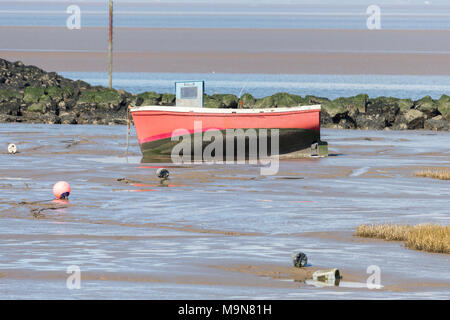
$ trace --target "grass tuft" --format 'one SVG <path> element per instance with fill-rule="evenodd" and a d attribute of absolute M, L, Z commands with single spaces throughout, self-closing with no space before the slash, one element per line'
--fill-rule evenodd
<path fill-rule="evenodd" d="M 415 176 L 420 177 L 425 177 L 443 180 L 450 180 L 450 170 L 444 169 L 429 169 L 420 171 L 414 173 Z"/>
<path fill-rule="evenodd" d="M 429 224 L 425 224 L 412 226 L 408 225 L 386 224 L 382 224 L 378 225 L 359 225 L 356 231 L 356 236 L 383 239 L 389 241 L 404 241 L 406 247 L 412 249 L 430 252 L 450 254 L 450 225 L 444 226 Z"/>

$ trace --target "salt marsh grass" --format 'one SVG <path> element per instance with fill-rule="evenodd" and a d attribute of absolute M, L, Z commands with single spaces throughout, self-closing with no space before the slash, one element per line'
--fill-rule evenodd
<path fill-rule="evenodd" d="M 359 225 L 356 231 L 356 235 L 362 237 L 383 239 L 390 241 L 404 241 L 406 247 L 408 248 L 430 252 L 450 254 L 450 225 L 446 226 L 427 224 L 417 225 L 413 226 L 409 225 L 385 224 L 380 224 L 378 225 Z"/>
<path fill-rule="evenodd" d="M 424 170 L 416 172 L 413 174 L 417 177 L 425 177 L 443 180 L 450 180 L 450 170 L 444 169 L 426 169 L 428 170 Z"/>

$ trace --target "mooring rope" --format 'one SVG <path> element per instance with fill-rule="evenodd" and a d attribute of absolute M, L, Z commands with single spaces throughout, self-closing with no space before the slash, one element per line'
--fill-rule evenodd
<path fill-rule="evenodd" d="M 127 126 L 126 143 L 126 157 L 128 158 L 129 140 L 130 131 L 131 125 L 131 105 L 129 105 L 127 109 Z"/>

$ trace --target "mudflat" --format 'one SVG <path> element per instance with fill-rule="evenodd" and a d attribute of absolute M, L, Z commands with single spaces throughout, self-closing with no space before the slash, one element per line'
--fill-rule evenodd
<path fill-rule="evenodd" d="M 238 73 L 331 74 L 375 74 L 450 75 L 450 31 L 432 30 L 421 31 L 413 30 L 323 30 L 301 29 L 247 29 L 143 28 L 122 27 L 114 30 L 114 71 L 139 72 Z M 107 29 L 98 27 L 86 27 L 79 30 L 71 30 L 61 27 L 0 27 L 0 37 L 2 41 L 0 57 L 10 60 L 21 60 L 26 64 L 32 64 L 51 71 L 107 71 Z"/>
<path fill-rule="evenodd" d="M 330 157 L 280 161 L 279 172 L 273 176 L 262 176 L 258 165 L 224 165 L 155 163 L 141 163 L 141 155 L 134 132 L 130 140 L 129 153 L 126 157 L 126 126 L 15 124 L 0 125 L 0 168 L 0 298 L 149 298 L 159 299 L 250 298 L 296 299 L 305 298 L 416 298 L 449 299 L 448 256 L 407 249 L 401 243 L 358 238 L 353 236 L 357 226 L 363 223 L 447 223 L 450 188 L 447 181 L 415 177 L 413 172 L 428 168 L 450 166 L 449 133 L 426 131 L 379 131 L 322 129 L 322 139 L 329 142 Z M 316 288 L 308 282 L 314 269 L 338 268 L 344 276 L 339 286 Z M 68 202 L 53 201 L 52 185 L 59 180 L 67 180 L 73 188 Z M 380 266 L 382 290 L 371 290 L 366 287 L 367 268 L 372 265 Z M 78 266 L 81 271 L 81 290 L 69 290 L 66 286 L 68 266 Z M 300 270 L 292 266 L 291 253 L 302 251 L 308 256 L 308 267 Z M 162 185 L 156 175 L 156 169 L 162 166 L 168 168 L 171 178 Z M 20 151 L 14 155 L 6 154 L 7 143 L 15 143 Z"/>

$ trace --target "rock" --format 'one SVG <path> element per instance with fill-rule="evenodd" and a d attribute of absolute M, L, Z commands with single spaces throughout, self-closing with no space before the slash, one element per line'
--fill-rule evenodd
<path fill-rule="evenodd" d="M 105 89 L 97 89 L 83 90 L 77 102 L 77 106 L 89 104 L 95 108 L 93 109 L 112 110 L 117 111 L 122 105 L 123 101 L 120 95 L 115 90 L 111 89 Z"/>
<path fill-rule="evenodd" d="M 360 113 L 355 119 L 356 124 L 356 128 L 360 129 L 371 130 L 382 130 L 392 125 L 387 122 L 385 115 L 381 114 L 368 114 Z"/>
<path fill-rule="evenodd" d="M 64 101 L 60 101 L 58 104 L 58 108 L 61 110 L 66 110 L 66 102 Z"/>
<path fill-rule="evenodd" d="M 213 97 L 206 95 L 204 97 L 204 107 L 207 108 L 220 108 L 222 104 L 222 102 L 218 100 L 213 98 Z"/>
<path fill-rule="evenodd" d="M 400 122 L 396 123 L 393 127 L 393 129 L 398 130 L 407 130 L 408 128 L 407 124 L 406 124 L 402 122 Z"/>
<path fill-rule="evenodd" d="M 13 90 L 1 89 L 0 90 L 0 104 L 1 102 L 16 101 L 22 99 L 23 95 L 19 92 Z"/>
<path fill-rule="evenodd" d="M 292 107 L 299 106 L 302 101 L 303 103 L 303 99 L 299 96 L 283 92 L 281 93 L 277 93 L 273 95 L 272 96 L 273 100 L 275 104 L 275 107 L 279 108 L 286 107 Z"/>
<path fill-rule="evenodd" d="M 48 95 L 43 95 L 39 98 L 39 102 L 46 105 L 49 104 L 51 104 L 52 100 Z"/>
<path fill-rule="evenodd" d="M 348 129 L 357 127 L 356 120 L 360 113 L 364 113 L 367 100 L 368 96 L 364 94 L 362 94 L 352 97 L 338 98 L 332 101 L 325 98 L 319 98 L 311 96 L 306 96 L 305 99 L 308 104 L 321 104 L 322 110 L 326 112 L 332 119 L 335 128 L 343 128 Z"/>
<path fill-rule="evenodd" d="M 400 117 L 400 121 L 405 123 L 408 129 L 412 130 L 417 129 L 422 129 L 424 126 L 425 117 L 424 113 L 418 110 L 414 109 L 411 109 L 406 112 Z"/>
<path fill-rule="evenodd" d="M 160 103 L 161 99 L 161 95 L 155 92 L 151 91 L 147 92 L 145 92 L 137 95 L 137 97 L 135 105 L 138 106 L 146 106 L 157 105 Z"/>
<path fill-rule="evenodd" d="M 163 105 L 170 106 L 174 106 L 175 104 L 176 96 L 173 94 L 166 93 L 161 96 L 161 100 L 160 104 Z"/>
<path fill-rule="evenodd" d="M 242 107 L 245 108 L 252 108 L 255 106 L 256 100 L 251 94 L 247 93 L 245 93 L 240 99 L 241 104 L 242 102 Z"/>
<path fill-rule="evenodd" d="M 67 86 L 62 86 L 61 88 L 63 91 L 63 99 L 67 100 L 68 99 L 74 97 L 75 94 L 75 90 L 73 86 L 71 85 L 65 85 Z M 77 92 L 78 94 L 78 91 Z"/>
<path fill-rule="evenodd" d="M 324 105 L 330 102 L 330 100 L 326 98 L 321 97 L 317 97 L 309 95 L 308 95 L 303 99 L 302 104 L 307 105 L 318 105 L 316 104 Z"/>
<path fill-rule="evenodd" d="M 301 96 L 299 96 L 283 92 L 259 99 L 255 102 L 255 108 L 264 108 L 293 107 L 301 105 L 304 101 Z"/>
<path fill-rule="evenodd" d="M 48 97 L 52 100 L 59 102 L 63 99 L 63 90 L 60 88 L 56 86 L 52 86 L 48 88 L 45 91 Z"/>
<path fill-rule="evenodd" d="M 367 104 L 367 108 L 371 105 L 379 105 L 396 106 L 398 107 L 400 112 L 404 112 L 414 107 L 414 102 L 410 99 L 401 99 L 393 97 L 388 97 L 380 96 L 382 97 L 372 98 L 374 99 L 369 99 Z"/>
<path fill-rule="evenodd" d="M 395 99 L 397 104 L 400 109 L 401 112 L 404 112 L 408 110 L 413 108 L 414 104 L 415 103 L 411 100 L 413 99 L 402 99 L 392 98 L 390 99 Z"/>
<path fill-rule="evenodd" d="M 232 108 L 234 109 L 238 107 L 238 100 L 237 96 L 230 94 L 215 94 L 211 96 L 214 99 L 220 102 L 220 104 L 219 108 Z"/>
<path fill-rule="evenodd" d="M 320 124 L 324 126 L 327 126 L 333 123 L 332 117 L 328 114 L 326 110 L 322 109 L 320 116 Z"/>
<path fill-rule="evenodd" d="M 336 114 L 332 119 L 333 123 L 335 124 L 335 128 L 344 129 L 352 129 L 356 128 L 356 124 L 354 119 L 349 116 L 348 111 L 345 112 Z"/>
<path fill-rule="evenodd" d="M 310 95 L 306 95 L 301 104 L 302 105 L 321 105 L 321 111 L 324 118 L 325 123 L 329 123 L 328 121 L 328 117 L 332 118 L 333 117 L 340 113 L 346 113 L 346 110 L 340 105 L 333 102 L 326 98 L 312 96 Z"/>
<path fill-rule="evenodd" d="M 44 95 L 45 91 L 44 88 L 32 87 L 28 87 L 25 89 L 24 102 L 29 103 L 35 103 L 39 102 L 39 98 Z"/>
<path fill-rule="evenodd" d="M 239 100 L 235 95 L 229 94 L 225 94 L 227 95 L 222 95 L 222 99 L 221 100 L 225 108 L 237 108 L 238 106 L 238 100 Z"/>
<path fill-rule="evenodd" d="M 34 103 L 30 106 L 27 109 L 28 112 L 36 112 L 45 113 L 46 109 L 46 104 L 41 102 L 37 102 L 39 103 Z"/>
<path fill-rule="evenodd" d="M 430 96 L 427 96 L 415 102 L 415 109 L 416 109 L 422 112 L 426 115 L 426 118 L 432 118 L 440 114 L 438 110 L 438 103 L 431 98 Z"/>
<path fill-rule="evenodd" d="M 72 113 L 64 112 L 59 115 L 61 123 L 64 124 L 77 124 L 77 122 L 76 115 Z"/>
<path fill-rule="evenodd" d="M 449 121 L 450 121 L 450 97 L 444 94 L 444 95 L 440 96 L 442 97 L 438 100 L 437 105 L 438 103 L 438 110 L 441 115 L 442 115 L 444 120 Z"/>
<path fill-rule="evenodd" d="M 229 94 L 214 94 L 210 96 L 208 95 L 204 95 L 204 107 L 211 108 L 237 108 L 238 106 L 238 99 L 235 95 Z"/>
<path fill-rule="evenodd" d="M 325 102 L 321 104 L 322 108 L 323 109 L 332 117 L 334 117 L 338 115 L 339 114 L 343 114 L 348 113 L 346 109 L 342 106 L 332 101 L 323 101 Z"/>
<path fill-rule="evenodd" d="M 11 116 L 22 116 L 21 109 L 21 105 L 17 102 L 2 102 L 4 103 L 0 103 L 0 114 L 5 114 Z"/>
<path fill-rule="evenodd" d="M 368 96 L 365 94 L 359 94 L 359 95 L 351 97 L 344 97 L 338 98 L 334 100 L 333 101 L 334 104 L 340 106 L 345 110 L 350 111 L 357 109 L 360 113 L 365 112 L 366 104 L 368 100 Z"/>
<path fill-rule="evenodd" d="M 434 117 L 431 119 L 426 120 L 424 124 L 424 129 L 438 131 L 449 131 L 449 122 L 444 120 L 441 114 L 438 116 Z"/>
<path fill-rule="evenodd" d="M 380 97 L 378 98 L 369 100 L 366 106 L 366 111 L 364 114 L 358 115 L 357 120 L 356 118 L 357 127 L 362 129 L 366 129 L 381 130 L 385 128 L 393 126 L 400 111 L 397 99 L 391 98 Z"/>
<path fill-rule="evenodd" d="M 254 106 L 256 108 L 270 108 L 275 107 L 276 104 L 272 96 L 268 96 L 260 99 L 257 99 Z"/>

